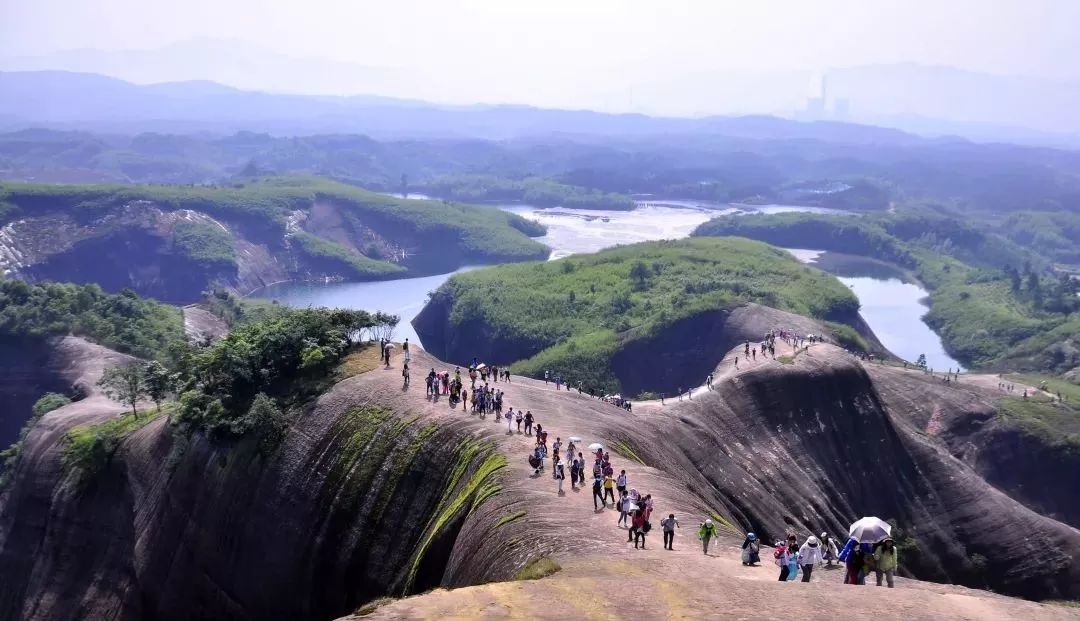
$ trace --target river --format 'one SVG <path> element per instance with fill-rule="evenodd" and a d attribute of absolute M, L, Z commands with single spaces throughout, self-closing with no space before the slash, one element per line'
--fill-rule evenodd
<path fill-rule="evenodd" d="M 798 211 L 829 212 L 820 208 L 778 205 L 759 206 L 712 204 L 695 201 L 652 199 L 639 202 L 638 208 L 631 211 L 605 211 L 560 209 L 542 209 L 526 205 L 498 205 L 503 209 L 543 223 L 548 227 L 547 235 L 536 239 L 552 249 L 551 260 L 577 253 L 595 252 L 615 245 L 662 239 L 685 238 L 700 224 L 720 214 L 738 213 Z M 854 291 L 861 304 L 863 317 L 885 346 L 896 354 L 913 361 L 922 353 L 926 354 L 929 366 L 938 369 L 961 366 L 945 353 L 939 338 L 921 319 L 928 309 L 921 301 L 928 294 L 916 285 L 904 281 L 897 270 L 881 263 L 833 253 L 792 250 L 798 258 L 833 273 Z M 392 313 L 402 318 L 394 337 L 420 343 L 410 323 L 426 303 L 428 293 L 435 290 L 454 274 L 476 268 L 471 265 L 449 273 L 424 277 L 375 282 L 304 283 L 300 282 L 279 283 L 255 292 L 254 297 L 273 299 L 293 307 L 321 306 L 355 308 Z"/>
<path fill-rule="evenodd" d="M 940 338 L 921 318 L 930 310 L 924 301 L 929 294 L 917 284 L 907 281 L 902 271 L 890 265 L 872 259 L 839 253 L 797 249 L 786 249 L 802 262 L 813 265 L 834 275 L 852 290 L 860 302 L 860 314 L 881 342 L 888 350 L 906 360 L 915 362 L 921 354 L 926 356 L 928 367 L 937 370 L 962 369 L 961 364 L 946 353 Z"/>

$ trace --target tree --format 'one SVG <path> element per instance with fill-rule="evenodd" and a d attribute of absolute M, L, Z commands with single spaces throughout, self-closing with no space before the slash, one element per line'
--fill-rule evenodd
<path fill-rule="evenodd" d="M 640 261 L 635 262 L 630 271 L 630 277 L 635 281 L 639 289 L 643 289 L 646 285 L 646 281 L 650 273 L 649 269 L 645 264 L 645 263 L 639 260 Z"/>
<path fill-rule="evenodd" d="M 916 362 L 917 367 L 925 369 L 927 366 L 927 362 L 925 354 L 920 354 Z"/>
<path fill-rule="evenodd" d="M 146 388 L 142 366 L 136 363 L 130 363 L 125 365 L 113 367 L 105 371 L 98 384 L 109 398 L 131 406 L 133 414 L 137 419 L 137 412 L 136 405 L 140 398 L 146 395 Z"/>
<path fill-rule="evenodd" d="M 143 379 L 145 386 L 145 392 L 155 403 L 158 411 L 160 412 L 162 403 L 168 395 L 172 393 L 175 384 L 173 375 L 162 365 L 155 361 L 147 364 L 143 370 Z"/>

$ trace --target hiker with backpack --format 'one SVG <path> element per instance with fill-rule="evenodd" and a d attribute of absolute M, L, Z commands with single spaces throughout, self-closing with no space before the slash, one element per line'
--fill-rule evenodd
<path fill-rule="evenodd" d="M 883 575 L 886 579 L 888 588 L 894 588 L 894 574 L 898 564 L 898 551 L 892 538 L 887 538 L 875 546 L 873 555 L 875 560 L 874 570 L 876 575 L 876 583 L 878 587 L 882 586 Z"/>
<path fill-rule="evenodd" d="M 778 581 L 782 582 L 787 581 L 789 569 L 788 545 L 786 541 L 777 541 L 773 551 L 774 562 L 779 568 L 779 576 Z"/>
<path fill-rule="evenodd" d="M 664 543 L 664 548 L 668 550 L 673 550 L 673 540 L 675 528 L 679 528 L 679 524 L 674 514 L 669 514 L 669 516 L 660 522 L 663 529 Z"/>
<path fill-rule="evenodd" d="M 756 566 L 756 563 L 760 562 L 759 551 L 759 543 L 755 533 L 748 532 L 742 546 L 742 564 L 745 566 Z"/>
<path fill-rule="evenodd" d="M 835 540 L 824 531 L 821 536 L 823 559 L 826 563 L 826 567 L 832 567 L 834 561 L 838 561 L 838 552 Z"/>
<path fill-rule="evenodd" d="M 717 530 L 711 519 L 707 518 L 699 527 L 698 536 L 703 544 L 703 553 L 708 556 L 708 550 L 711 539 L 717 536 Z"/>

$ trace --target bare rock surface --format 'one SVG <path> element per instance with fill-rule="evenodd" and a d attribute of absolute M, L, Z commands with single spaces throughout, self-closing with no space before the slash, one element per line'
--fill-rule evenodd
<path fill-rule="evenodd" d="M 744 531 L 754 530 L 767 539 L 792 530 L 804 536 L 824 530 L 841 535 L 849 522 L 863 514 L 896 519 L 919 546 L 902 561 L 919 575 L 1041 598 L 1080 597 L 1080 531 L 1025 507 L 1009 489 L 987 483 L 976 464 L 956 456 L 946 434 L 929 432 L 935 413 L 946 429 L 999 396 L 980 382 L 955 387 L 900 369 L 865 365 L 833 345 L 815 345 L 798 353 L 781 344 L 776 359 L 741 360 L 736 370 L 733 351 L 720 356 L 714 388 L 697 388 L 690 398 L 635 404 L 632 412 L 543 382 L 516 377 L 496 385 L 505 391 L 504 408 L 528 409 L 553 439 L 574 436 L 609 447 L 617 470 L 626 469 L 631 487 L 653 495 L 656 511 L 647 550 L 634 550 L 611 508 L 595 510 L 590 490 L 575 491 L 567 480 L 560 496 L 549 470 L 536 476 L 525 460 L 535 440 L 489 415 L 486 420 L 423 394 L 427 369 L 454 370 L 420 350 L 413 353 L 411 387 L 403 388 L 399 353 L 390 366 L 340 380 L 294 421 L 281 445 L 264 455 L 253 440 L 224 443 L 176 435 L 163 418 L 130 435 L 90 485 L 79 485 L 61 463 L 62 438 L 71 425 L 113 415 L 122 408 L 106 400 L 66 406 L 46 416 L 27 439 L 28 452 L 0 506 L 0 619 L 153 618 L 329 619 L 345 615 L 371 599 L 442 589 L 390 603 L 375 612 L 376 618 L 532 618 L 547 612 L 597 618 L 625 617 L 619 598 L 641 603 L 644 618 L 786 618 L 811 611 L 850 610 L 879 619 L 1077 619 L 1074 609 L 1033 603 L 956 586 L 900 579 L 897 589 L 852 590 L 840 583 L 839 572 L 820 570 L 810 584 L 776 584 L 772 566 L 744 567 L 735 559 Z M 107 356 L 71 342 L 72 376 L 88 383 L 103 366 L 92 361 Z M 504 582 L 542 556 L 556 560 L 564 571 L 535 582 Z M 693 532 L 707 515 L 721 522 L 722 535 L 711 557 L 703 555 Z M 659 517 L 672 512 L 682 521 L 674 552 L 660 550 Z M 751 312 L 744 323 L 764 333 Z"/>

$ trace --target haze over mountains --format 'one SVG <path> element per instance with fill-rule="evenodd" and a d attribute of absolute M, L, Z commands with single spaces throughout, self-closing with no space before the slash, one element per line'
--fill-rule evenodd
<path fill-rule="evenodd" d="M 5 74 L 0 80 L 0 127 L 11 130 L 43 125 L 117 131 L 258 130 L 286 133 L 363 131 L 386 137 L 448 135 L 494 138 L 548 132 L 585 133 L 699 131 L 701 126 L 673 118 L 760 114 L 811 120 L 837 120 L 891 127 L 926 135 L 957 135 L 979 141 L 1004 141 L 1056 146 L 1080 147 L 1080 82 L 998 75 L 908 63 L 869 65 L 832 69 L 823 74 L 799 70 L 741 75 L 722 71 L 710 74 L 673 72 L 667 76 L 597 74 L 595 79 L 570 91 L 572 99 L 548 101 L 537 94 L 500 88 L 497 76 L 490 77 L 491 88 L 478 93 L 431 72 L 395 67 L 381 59 L 365 64 L 310 58 L 297 58 L 246 43 L 201 37 L 152 49 L 115 51 L 82 49 L 41 55 L 0 57 L 0 71 L 49 73 Z M 536 105 L 576 110 L 584 108 L 622 116 L 561 112 L 490 104 Z M 807 111 L 808 96 L 820 96 L 824 77 L 825 99 L 822 111 Z M 670 117 L 649 121 L 625 112 Z M 409 109 L 404 119 L 397 113 Z"/>

